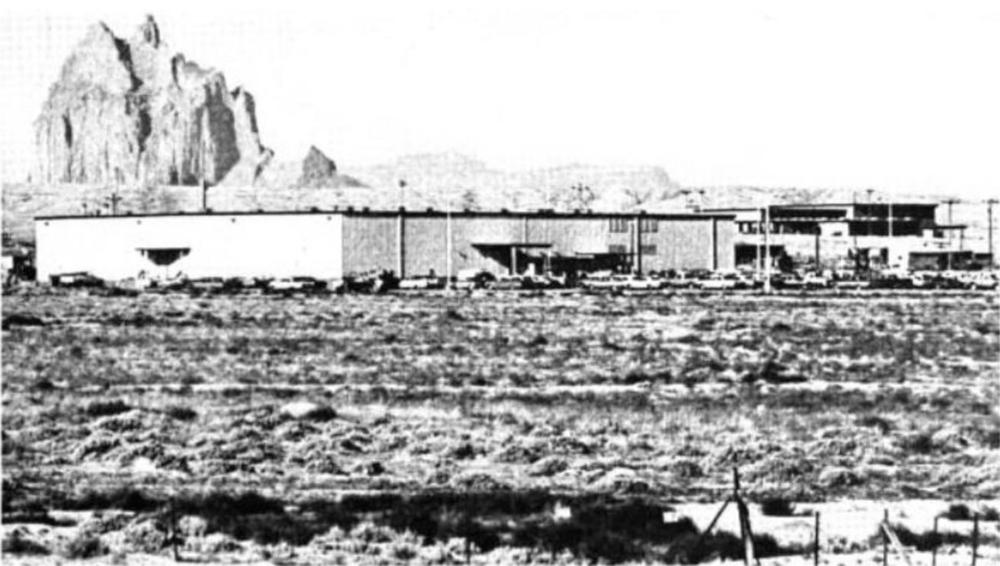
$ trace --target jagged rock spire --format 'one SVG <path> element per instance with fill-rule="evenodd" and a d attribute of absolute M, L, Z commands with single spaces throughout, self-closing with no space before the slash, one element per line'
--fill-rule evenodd
<path fill-rule="evenodd" d="M 91 27 L 64 64 L 60 79 L 53 85 L 36 124 L 40 183 L 109 183 L 131 186 L 150 184 L 197 184 L 203 177 L 213 185 L 228 177 L 239 178 L 241 183 L 253 182 L 273 153 L 260 144 L 252 97 L 242 89 L 230 93 L 221 72 L 204 69 L 167 49 L 153 16 L 148 16 L 131 40 L 120 39 L 103 22 Z"/>

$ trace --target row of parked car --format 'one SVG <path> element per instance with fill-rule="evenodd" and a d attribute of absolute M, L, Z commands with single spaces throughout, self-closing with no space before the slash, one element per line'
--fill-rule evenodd
<path fill-rule="evenodd" d="M 265 278 L 233 277 L 235 278 L 211 277 L 191 278 L 180 276 L 165 280 L 137 278 L 114 282 L 108 282 L 87 272 L 75 272 L 51 275 L 50 283 L 55 286 L 74 288 L 94 288 L 111 287 L 139 291 L 179 291 L 207 293 L 232 293 L 250 290 L 258 290 L 262 292 L 284 293 L 291 292 L 320 292 L 328 290 L 328 282 L 311 277 Z"/>
<path fill-rule="evenodd" d="M 989 271 L 917 272 L 889 272 L 858 274 L 851 272 L 777 272 L 769 275 L 772 289 L 798 290 L 839 289 L 967 289 L 988 290 L 997 289 L 1000 279 L 997 272 Z M 675 288 L 685 289 L 726 290 L 759 289 L 765 287 L 765 275 L 750 272 L 694 270 L 694 271 L 646 275 L 599 273 L 581 280 L 581 286 L 588 289 L 647 290 Z"/>
<path fill-rule="evenodd" d="M 51 278 L 52 285 L 68 287 L 112 287 L 141 291 L 177 291 L 197 293 L 235 293 L 251 290 L 259 292 L 280 294 L 337 292 L 341 291 L 376 292 L 393 289 L 410 290 L 430 290 L 447 288 L 447 278 L 432 274 L 399 280 L 389 272 L 359 274 L 334 282 L 306 276 L 279 278 L 232 278 L 212 277 L 190 278 L 181 276 L 165 281 L 141 278 L 107 285 L 105 281 L 88 273 L 81 272 L 55 275 Z M 458 272 L 451 285 L 455 289 L 527 290 L 556 289 L 576 286 L 589 290 L 620 291 L 624 290 L 647 291 L 667 289 L 695 289 L 720 291 L 764 288 L 764 275 L 750 272 L 697 270 L 660 272 L 641 275 L 616 273 L 608 271 L 585 274 L 575 281 L 564 276 L 529 274 L 496 276 L 486 271 L 467 270 Z M 771 274 L 771 287 L 778 290 L 855 289 L 965 289 L 991 290 L 997 288 L 1000 277 L 996 271 L 903 272 L 871 273 L 861 277 L 851 272 L 779 272 Z"/>
<path fill-rule="evenodd" d="M 494 276 L 485 272 L 460 272 L 451 286 L 457 289 L 482 289 L 505 290 L 548 289 L 575 286 L 590 290 L 624 290 L 647 291 L 667 289 L 740 290 L 764 288 L 765 279 L 763 274 L 733 270 L 727 271 L 692 270 L 660 272 L 641 275 L 605 271 L 586 274 L 573 282 L 564 277 L 531 274 Z M 939 272 L 885 272 L 860 275 L 850 272 L 775 272 L 770 275 L 771 288 L 783 290 L 856 289 L 997 289 L 998 273 L 989 271 Z M 444 289 L 447 284 L 446 278 L 430 275 L 405 279 L 399 282 L 399 289 L 412 290 Z"/>

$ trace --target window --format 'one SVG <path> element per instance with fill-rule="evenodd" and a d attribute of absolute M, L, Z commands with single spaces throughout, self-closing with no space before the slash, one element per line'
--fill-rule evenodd
<path fill-rule="evenodd" d="M 615 254 L 623 254 L 627 253 L 627 249 L 625 245 L 616 244 L 612 244 L 608 246 L 609 253 Z"/>
<path fill-rule="evenodd" d="M 657 249 L 656 245 L 641 245 L 640 249 L 642 255 L 657 255 Z"/>
<path fill-rule="evenodd" d="M 640 222 L 640 226 L 641 232 L 646 233 L 658 232 L 658 221 L 655 219 L 647 218 L 643 218 Z"/>
<path fill-rule="evenodd" d="M 626 217 L 611 217 L 610 220 L 610 232 L 629 232 L 629 219 Z"/>

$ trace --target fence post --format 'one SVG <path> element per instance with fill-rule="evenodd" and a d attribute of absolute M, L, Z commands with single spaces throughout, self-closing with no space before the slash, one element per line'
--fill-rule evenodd
<path fill-rule="evenodd" d="M 979 537 L 979 516 L 978 512 L 973 515 L 972 551 L 972 566 L 976 566 L 977 562 L 978 539 Z"/>
<path fill-rule="evenodd" d="M 889 527 L 889 514 L 888 509 L 884 509 L 884 514 L 882 526 L 883 555 L 882 562 L 883 566 L 887 566 L 888 562 L 888 535 L 886 531 Z"/>
<path fill-rule="evenodd" d="M 471 514 L 472 508 L 468 489 L 464 495 L 465 517 L 464 517 L 465 554 L 466 564 L 471 564 L 471 527 L 472 523 Z"/>
<path fill-rule="evenodd" d="M 818 566 L 819 562 L 820 536 L 820 512 L 816 510 L 815 515 L 814 538 L 814 566 Z"/>
<path fill-rule="evenodd" d="M 178 528 L 174 498 L 172 496 L 169 500 L 169 512 L 171 528 L 171 543 L 173 556 L 173 560 L 177 563 L 180 559 L 178 548 Z"/>
<path fill-rule="evenodd" d="M 936 559 L 938 547 L 940 546 L 940 540 L 938 534 L 938 530 L 939 516 L 935 516 L 933 523 L 933 539 L 934 543 L 932 549 L 932 557 L 931 566 L 936 566 Z"/>

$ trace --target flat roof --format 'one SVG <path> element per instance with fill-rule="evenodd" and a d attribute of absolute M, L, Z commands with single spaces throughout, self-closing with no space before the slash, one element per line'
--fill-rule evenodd
<path fill-rule="evenodd" d="M 640 217 L 663 220 L 718 219 L 731 220 L 735 218 L 735 214 L 713 213 L 661 213 L 641 211 L 635 212 L 585 211 L 561 211 L 547 210 L 525 211 L 496 210 L 486 211 L 463 210 L 451 211 L 435 209 L 372 209 L 346 207 L 348 208 L 297 210 L 214 211 L 139 213 L 127 213 L 96 215 L 44 215 L 35 217 L 34 221 L 41 221 L 75 219 L 106 219 L 168 217 L 241 216 L 312 215 L 337 215 L 357 217 L 394 217 L 402 214 L 407 217 L 444 217 L 448 215 L 459 218 L 488 218 L 521 217 L 544 218 L 631 218 Z"/>
<path fill-rule="evenodd" d="M 858 206 L 864 207 L 871 206 L 887 206 L 891 204 L 894 207 L 898 206 L 903 207 L 938 207 L 939 203 L 915 202 L 860 202 L 840 203 L 804 203 L 800 204 L 790 203 L 775 204 L 758 206 L 738 207 L 703 208 L 702 210 L 706 212 L 719 212 L 732 211 L 739 212 L 761 210 L 767 207 L 772 209 L 781 208 L 846 208 Z"/>

